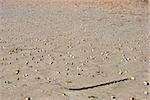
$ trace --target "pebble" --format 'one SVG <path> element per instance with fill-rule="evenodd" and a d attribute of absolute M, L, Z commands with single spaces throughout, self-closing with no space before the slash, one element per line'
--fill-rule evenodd
<path fill-rule="evenodd" d="M 124 74 L 123 73 L 122 69 L 121 71 L 120 69 L 118 73 L 120 74 L 118 75 L 120 75 Z"/>
<path fill-rule="evenodd" d="M 27 77 L 28 75 L 29 74 L 24 74 L 23 77 Z"/>
<path fill-rule="evenodd" d="M 62 96 L 67 96 L 67 94 L 65 93 L 63 93 Z"/>
<path fill-rule="evenodd" d="M 31 98 L 30 97 L 26 97 L 25 100 L 31 100 Z"/>
<path fill-rule="evenodd" d="M 130 77 L 127 79 L 131 80 L 135 80 L 135 77 Z"/>
<path fill-rule="evenodd" d="M 15 74 L 16 73 L 17 76 L 20 72 L 20 70 L 16 70 Z"/>
<path fill-rule="evenodd" d="M 45 77 L 47 78 L 45 79 L 49 81 L 51 79 L 49 77 Z"/>
<path fill-rule="evenodd" d="M 88 96 L 88 98 L 91 98 L 96 99 L 98 97 L 94 96 Z"/>
<path fill-rule="evenodd" d="M 144 81 L 144 85 L 150 85 L 150 83 L 148 81 Z"/>
<path fill-rule="evenodd" d="M 9 81 L 5 81 L 5 83 L 9 84 L 13 83 Z"/>
<path fill-rule="evenodd" d="M 128 100 L 134 100 L 136 99 L 132 96 L 128 98 L 130 99 Z"/>
<path fill-rule="evenodd" d="M 25 61 L 27 62 L 24 64 L 28 65 L 29 63 L 29 61 Z"/>
<path fill-rule="evenodd" d="M 147 95 L 150 93 L 148 91 L 144 91 L 144 94 Z"/>
<path fill-rule="evenodd" d="M 69 71 L 69 68 L 64 69 L 67 71 Z"/>
<path fill-rule="evenodd" d="M 101 55 L 104 55 L 104 52 L 101 52 Z"/>
<path fill-rule="evenodd" d="M 111 96 L 111 99 L 115 99 L 116 97 L 115 96 Z"/>
<path fill-rule="evenodd" d="M 35 72 L 38 72 L 40 70 L 36 69 L 35 68 Z"/>
<path fill-rule="evenodd" d="M 61 74 L 61 72 L 57 71 L 57 74 Z"/>

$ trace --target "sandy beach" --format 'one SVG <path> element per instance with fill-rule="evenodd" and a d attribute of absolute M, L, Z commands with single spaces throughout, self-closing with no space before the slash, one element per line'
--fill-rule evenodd
<path fill-rule="evenodd" d="M 150 100 L 150 74 L 149 76 L 150 68 L 150 46 L 149 17 L 150 13 L 148 0 L 0 0 L 0 76 L 0 100 Z M 91 86 L 93 88 L 87 88 Z"/>

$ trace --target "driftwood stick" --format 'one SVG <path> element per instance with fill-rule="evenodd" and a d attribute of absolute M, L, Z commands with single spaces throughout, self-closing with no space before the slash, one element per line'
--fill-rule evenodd
<path fill-rule="evenodd" d="M 99 84 L 97 85 L 90 86 L 78 88 L 69 88 L 65 87 L 65 89 L 70 90 L 77 91 L 90 89 L 102 86 L 112 85 L 111 84 L 127 81 L 130 80 L 134 80 L 134 77 L 129 77 L 127 78 L 126 78 L 118 80 L 108 82 Z"/>

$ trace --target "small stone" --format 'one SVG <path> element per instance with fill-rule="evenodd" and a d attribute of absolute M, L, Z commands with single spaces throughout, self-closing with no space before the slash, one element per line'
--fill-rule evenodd
<path fill-rule="evenodd" d="M 148 81 L 144 81 L 144 85 L 150 85 L 150 83 Z"/>
<path fill-rule="evenodd" d="M 35 79 L 40 79 L 40 77 L 35 77 Z"/>
<path fill-rule="evenodd" d="M 29 74 L 24 74 L 23 77 L 27 77 L 28 75 Z"/>
<path fill-rule="evenodd" d="M 115 99 L 116 97 L 115 96 L 111 96 L 111 99 Z"/>
<path fill-rule="evenodd" d="M 68 63 L 69 62 L 64 63 L 67 65 Z"/>
<path fill-rule="evenodd" d="M 30 97 L 26 97 L 25 100 L 31 100 L 31 98 Z"/>
<path fill-rule="evenodd" d="M 69 73 L 66 73 L 66 75 L 69 75 Z"/>
<path fill-rule="evenodd" d="M 81 75 L 79 72 L 78 75 Z"/>
<path fill-rule="evenodd" d="M 25 61 L 27 62 L 24 64 L 28 65 L 29 63 L 29 61 Z"/>
<path fill-rule="evenodd" d="M 5 83 L 9 84 L 13 83 L 9 81 L 5 81 Z"/>
<path fill-rule="evenodd" d="M 104 55 L 104 52 L 99 53 L 102 55 Z"/>
<path fill-rule="evenodd" d="M 20 70 L 16 70 L 15 74 L 16 73 L 17 76 L 20 72 Z"/>
<path fill-rule="evenodd" d="M 18 58 L 15 59 L 18 60 Z"/>
<path fill-rule="evenodd" d="M 67 96 L 67 94 L 65 93 L 61 94 L 64 96 Z"/>
<path fill-rule="evenodd" d="M 147 95 L 150 93 L 148 91 L 144 91 L 144 94 Z"/>
<path fill-rule="evenodd" d="M 128 98 L 130 99 L 128 100 L 134 100 L 136 99 L 132 96 Z"/>
<path fill-rule="evenodd" d="M 129 72 L 126 70 L 123 72 L 126 74 Z"/>
<path fill-rule="evenodd" d="M 135 77 L 130 77 L 127 79 L 131 80 L 135 80 Z"/>
<path fill-rule="evenodd" d="M 17 78 L 17 80 L 20 80 L 20 78 Z"/>
<path fill-rule="evenodd" d="M 90 50 L 93 52 L 94 52 L 94 49 Z"/>
<path fill-rule="evenodd" d="M 57 74 L 61 74 L 61 72 L 57 71 Z"/>
<path fill-rule="evenodd" d="M 92 96 L 88 96 L 88 98 L 91 98 L 96 99 L 98 97 Z"/>
<path fill-rule="evenodd" d="M 40 70 L 36 69 L 35 68 L 35 72 L 38 72 Z"/>
<path fill-rule="evenodd" d="M 67 84 L 72 83 L 72 81 L 67 80 L 66 82 Z"/>
<path fill-rule="evenodd" d="M 118 73 L 120 74 L 118 75 L 120 75 L 124 74 L 123 73 L 122 69 L 121 71 L 120 69 Z"/>
<path fill-rule="evenodd" d="M 69 71 L 69 68 L 64 69 L 67 71 Z"/>
<path fill-rule="evenodd" d="M 46 77 L 46 80 L 50 81 L 50 78 L 48 77 Z"/>

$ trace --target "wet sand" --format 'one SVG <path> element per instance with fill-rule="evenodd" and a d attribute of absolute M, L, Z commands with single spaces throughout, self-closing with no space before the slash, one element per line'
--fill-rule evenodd
<path fill-rule="evenodd" d="M 150 60 L 149 55 L 149 48 L 150 36 L 148 19 L 149 21 L 149 6 L 148 2 L 142 2 L 139 0 L 71 0 L 50 0 L 52 1 L 44 0 L 11 0 L 7 1 L 1 0 L 0 15 L 1 19 L 0 24 L 0 78 L 1 82 L 0 87 L 0 100 L 113 100 L 150 100 L 150 90 L 148 82 L 150 82 L 149 71 L 149 64 Z M 91 86 L 96 86 L 93 88 L 82 89 L 82 88 Z M 107 83 L 106 85 L 97 86 L 95 85 Z M 125 79 L 132 76 L 132 79 Z M 75 88 L 81 88 L 76 91 Z"/>

